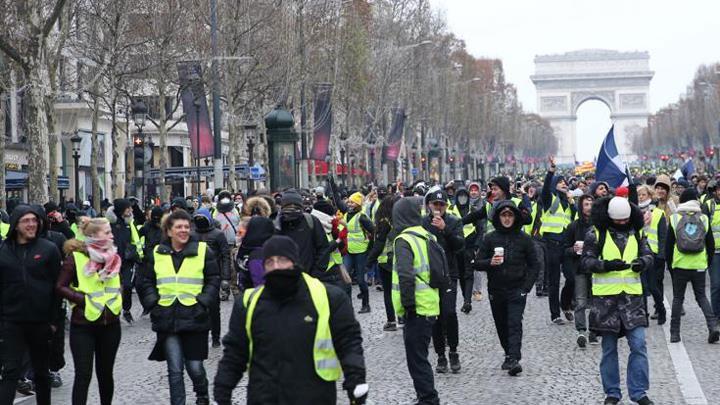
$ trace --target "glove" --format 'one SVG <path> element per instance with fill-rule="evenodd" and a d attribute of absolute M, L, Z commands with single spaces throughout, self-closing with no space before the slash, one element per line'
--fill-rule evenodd
<path fill-rule="evenodd" d="M 632 261 L 631 265 L 631 269 L 635 272 L 639 273 L 643 270 L 644 266 L 642 261 L 640 259 L 636 259 Z"/>
<path fill-rule="evenodd" d="M 616 259 L 612 260 L 604 260 L 603 263 L 603 267 L 605 271 L 615 271 L 627 269 L 629 266 L 627 263 L 620 259 Z"/>
<path fill-rule="evenodd" d="M 362 383 L 364 384 L 359 384 L 355 386 L 352 390 L 347 390 L 349 400 L 351 405 L 360 405 L 365 404 L 368 395 L 369 387 L 367 383 Z"/>

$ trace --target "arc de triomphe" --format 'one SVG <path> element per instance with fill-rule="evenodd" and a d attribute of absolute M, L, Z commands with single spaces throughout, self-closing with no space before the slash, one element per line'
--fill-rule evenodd
<path fill-rule="evenodd" d="M 654 73 L 649 67 L 649 54 L 645 52 L 621 52 L 609 50 L 582 50 L 556 55 L 543 55 L 535 57 L 535 74 L 531 76 L 537 92 L 537 103 L 539 115 L 549 121 L 555 133 L 559 147 L 557 158 L 560 163 L 572 163 L 579 143 L 583 148 L 582 133 L 579 140 L 576 133 L 577 109 L 587 100 L 599 100 L 608 106 L 615 126 L 615 139 L 621 154 L 632 154 L 631 145 L 633 137 L 641 134 L 642 128 L 646 127 L 649 114 L 649 85 Z"/>

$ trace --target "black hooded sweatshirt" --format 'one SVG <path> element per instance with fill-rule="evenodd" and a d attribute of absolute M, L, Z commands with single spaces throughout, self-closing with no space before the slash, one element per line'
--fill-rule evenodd
<path fill-rule="evenodd" d="M 505 200 L 498 203 L 494 210 L 492 221 L 495 230 L 484 237 L 481 243 L 476 262 L 477 270 L 486 271 L 488 275 L 488 291 L 505 291 L 518 289 L 527 294 L 533 287 L 537 277 L 540 264 L 535 246 L 531 237 L 523 232 L 520 210 L 511 201 Z M 515 213 L 515 220 L 511 228 L 504 228 L 500 221 L 500 212 L 509 207 Z M 496 267 L 490 265 L 496 247 L 504 247 L 504 262 Z"/>
<path fill-rule="evenodd" d="M 1 283 L 0 312 L 0 320 L 14 322 L 48 323 L 57 324 L 56 316 L 60 313 L 59 309 L 61 301 L 54 292 L 56 283 L 61 267 L 61 255 L 54 243 L 42 237 L 44 221 L 41 213 L 27 205 L 19 205 L 14 209 L 10 218 L 10 226 L 7 238 L 0 243 L 0 279 Z M 16 229 L 19 219 L 28 213 L 32 213 L 38 217 L 38 237 L 25 244 L 18 244 Z"/>
<path fill-rule="evenodd" d="M 463 233 L 463 228 L 462 221 L 454 216 L 446 212 L 442 217 L 445 223 L 444 231 L 432 225 L 433 214 L 431 213 L 422 219 L 422 224 L 425 229 L 436 237 L 438 243 L 445 251 L 448 264 L 449 274 L 452 279 L 459 279 L 458 259 L 457 254 L 465 248 L 465 239 Z"/>
<path fill-rule="evenodd" d="M 580 265 L 581 255 L 576 254 L 574 251 L 574 246 L 577 241 L 584 241 L 587 233 L 592 227 L 591 217 L 585 218 L 582 214 L 582 205 L 585 200 L 593 198 L 589 195 L 583 195 L 578 199 L 577 208 L 578 218 L 569 225 L 564 232 L 563 243 L 563 247 L 565 258 L 564 265 L 568 265 L 575 270 L 575 274 L 591 274 L 591 272 L 587 271 Z"/>
<path fill-rule="evenodd" d="M 229 281 L 231 277 L 230 250 L 225 234 L 215 226 L 215 220 L 211 221 L 206 217 L 202 215 L 196 214 L 193 219 L 195 228 L 191 236 L 196 240 L 203 241 L 207 243 L 209 247 L 213 250 L 218 260 L 221 281 Z"/>

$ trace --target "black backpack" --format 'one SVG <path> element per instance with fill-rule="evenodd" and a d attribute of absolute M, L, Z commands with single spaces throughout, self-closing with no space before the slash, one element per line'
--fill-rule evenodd
<path fill-rule="evenodd" d="M 443 289 L 447 288 L 451 283 L 449 272 L 449 267 L 444 249 L 442 247 L 434 238 L 428 238 L 420 234 L 410 231 L 407 233 L 426 241 L 427 245 L 430 279 L 429 281 L 417 276 L 420 280 L 432 288 Z"/>

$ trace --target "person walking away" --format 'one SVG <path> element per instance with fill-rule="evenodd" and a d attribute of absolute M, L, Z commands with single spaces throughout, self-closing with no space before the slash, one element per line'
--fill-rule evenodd
<path fill-rule="evenodd" d="M 649 319 L 657 319 L 658 325 L 663 325 L 666 321 L 666 309 L 664 303 L 663 283 L 665 267 L 665 246 L 667 234 L 667 223 L 665 212 L 653 204 L 653 195 L 652 190 L 649 186 L 643 185 L 637 188 L 638 201 L 638 205 L 643 213 L 645 225 L 643 231 L 653 255 L 653 267 L 648 271 L 641 273 L 641 279 L 643 283 L 645 300 L 650 294 L 653 298 L 654 304 L 654 312 Z"/>
<path fill-rule="evenodd" d="M 83 405 L 87 403 L 88 390 L 92 377 L 93 364 L 95 364 L 101 405 L 110 405 L 113 399 L 114 387 L 113 367 L 121 338 L 119 318 L 122 306 L 120 275 L 121 260 L 113 241 L 112 230 L 107 218 L 95 218 L 87 221 L 78 229 L 78 233 L 86 237 L 82 241 L 76 238 L 65 243 L 64 249 L 66 256 L 56 287 L 57 294 L 71 303 L 72 310 L 70 332 L 70 344 L 75 370 L 75 377 L 72 392 L 72 405 Z"/>
<path fill-rule="evenodd" d="M 386 322 L 383 327 L 383 331 L 397 331 L 397 320 L 392 301 L 392 273 L 393 251 L 393 242 L 396 235 L 392 227 L 392 212 L 394 205 L 400 198 L 399 196 L 392 194 L 385 197 L 381 202 L 376 213 L 375 224 L 375 232 L 374 243 L 368 256 L 368 262 L 367 266 L 377 263 L 381 279 L 383 291 L 383 297 L 386 314 Z"/>
<path fill-rule="evenodd" d="M 447 259 L 450 278 L 450 284 L 440 292 L 440 316 L 433 326 L 433 345 L 438 358 L 436 370 L 439 373 L 448 373 L 448 359 L 445 355 L 446 342 L 449 347 L 450 370 L 454 373 L 461 371 L 461 366 L 457 350 L 459 343 L 459 328 L 456 309 L 457 288 L 459 276 L 458 263 L 458 254 L 465 249 L 465 240 L 463 234 L 463 226 L 460 218 L 448 213 L 448 197 L 444 191 L 438 190 L 428 194 L 426 201 L 428 215 L 424 217 L 422 223 L 425 230 L 432 234 L 443 249 Z"/>
<path fill-rule="evenodd" d="M 143 241 L 143 257 L 145 258 L 152 254 L 153 249 L 161 242 L 162 238 L 161 220 L 164 214 L 162 207 L 152 207 L 150 214 L 150 220 L 145 222 L 138 232 L 140 237 Z"/>
<path fill-rule="evenodd" d="M 237 256 L 237 247 L 239 243 L 240 216 L 239 211 L 236 207 L 230 192 L 226 190 L 222 190 L 217 197 L 218 199 L 216 208 L 210 212 L 212 217 L 219 225 L 220 229 L 224 234 L 229 247 L 231 260 Z M 221 287 L 223 297 L 228 296 L 232 291 L 233 297 L 238 297 L 240 293 L 239 289 L 233 285 L 226 285 L 223 283 Z M 230 279 L 237 279 L 237 274 L 232 273 Z M 236 268 L 231 262 L 231 271 Z"/>
<path fill-rule="evenodd" d="M 231 266 L 230 251 L 224 234 L 215 226 L 215 222 L 211 217 L 209 210 L 205 208 L 199 208 L 195 213 L 193 218 L 194 232 L 190 235 L 193 239 L 206 243 L 214 252 L 218 261 L 217 263 L 220 273 L 221 285 L 229 286 L 231 274 Z M 212 347 L 216 348 L 220 347 L 220 334 L 221 330 L 220 309 L 220 299 L 219 295 L 213 302 L 210 308 L 211 328 L 211 335 Z"/>
<path fill-rule="evenodd" d="M 128 324 L 134 324 L 134 318 L 131 313 L 132 305 L 132 292 L 135 282 L 135 264 L 142 258 L 135 243 L 140 239 L 138 234 L 133 224 L 133 215 L 130 201 L 123 199 L 115 199 L 112 206 L 106 213 L 106 217 L 109 221 L 113 232 L 114 242 L 118 249 L 122 264 L 120 276 L 121 277 L 123 300 L 122 298 L 123 311 L 122 316 Z"/>
<path fill-rule="evenodd" d="M 405 317 L 405 325 L 403 329 L 403 338 L 408 368 L 414 386 L 419 405 L 436 405 L 440 403 L 439 397 L 434 385 L 433 371 L 428 358 L 428 350 L 432 333 L 432 328 L 440 313 L 440 298 L 438 289 L 430 287 L 427 280 L 430 279 L 428 246 L 424 241 L 433 237 L 422 225 L 421 208 L 425 201 L 420 197 L 406 197 L 396 202 L 392 210 L 393 227 L 397 235 L 393 243 L 392 300 L 396 315 Z"/>
<path fill-rule="evenodd" d="M 592 206 L 594 199 L 591 195 L 586 194 L 579 197 L 577 205 L 578 218 L 566 228 L 563 245 L 565 257 L 565 264 L 572 267 L 571 271 L 575 276 L 575 300 L 574 321 L 577 334 L 576 343 L 581 348 L 585 348 L 588 342 L 593 343 L 599 343 L 595 332 L 588 332 L 587 316 L 586 312 L 589 308 L 589 302 L 591 298 L 592 274 L 581 266 L 581 257 L 586 234 L 592 228 L 591 215 Z"/>
<path fill-rule="evenodd" d="M 241 291 L 262 285 L 265 281 L 265 272 L 263 264 L 262 247 L 266 240 L 273 236 L 275 230 L 272 221 L 268 218 L 261 216 L 253 216 L 248 222 L 244 236 L 238 250 L 238 256 L 235 262 L 238 267 L 237 271 L 239 279 L 236 281 Z"/>
<path fill-rule="evenodd" d="M 681 195 L 676 213 L 671 215 L 665 252 L 673 279 L 673 298 L 670 328 L 671 336 L 670 343 L 681 342 L 680 332 L 681 316 L 687 284 L 691 282 L 696 301 L 703 313 L 709 331 L 708 343 L 716 343 L 720 338 L 720 332 L 718 328 L 718 321 L 705 294 L 706 277 L 705 272 L 711 265 L 715 250 L 715 242 L 708 217 L 702 213 L 696 190 L 692 188 L 686 188 Z"/>
<path fill-rule="evenodd" d="M 555 325 L 562 325 L 566 323 L 560 316 L 561 308 L 569 321 L 573 315 L 571 311 L 571 303 L 574 293 L 574 276 L 567 271 L 564 272 L 565 280 L 561 303 L 560 288 L 561 264 L 563 251 L 561 247 L 565 228 L 571 223 L 573 214 L 571 205 L 567 197 L 567 186 L 563 176 L 555 175 L 556 167 L 554 157 L 549 157 L 550 166 L 541 191 L 541 202 L 542 208 L 540 232 L 545 250 L 545 271 L 548 277 L 549 301 L 551 320 Z"/>
<path fill-rule="evenodd" d="M 153 331 L 157 332 L 157 341 L 148 359 L 167 362 L 171 405 L 185 405 L 185 392 L 183 369 L 186 369 L 193 383 L 197 405 L 209 405 L 208 382 L 202 361 L 208 358 L 208 332 L 210 328 L 209 309 L 217 298 L 219 290 L 219 272 L 216 255 L 205 242 L 190 240 L 190 230 L 192 219 L 185 210 L 177 210 L 164 219 L 162 228 L 167 240 L 157 246 L 151 256 L 140 280 L 140 296 L 145 308 L 149 308 Z"/>
<path fill-rule="evenodd" d="M 618 404 L 621 398 L 619 365 L 617 347 L 618 339 L 624 335 L 627 339 L 630 350 L 627 369 L 627 386 L 631 400 L 641 405 L 653 405 L 647 394 L 649 387 L 649 366 L 645 336 L 648 320 L 642 293 L 642 285 L 639 273 L 648 270 L 652 264 L 653 254 L 641 233 L 644 223 L 643 216 L 638 207 L 621 197 L 603 197 L 594 202 L 591 216 L 594 229 L 585 236 L 581 266 L 592 273 L 592 292 L 593 298 L 590 316 L 590 329 L 602 337 L 602 358 L 600 364 L 600 372 L 605 398 L 604 405 Z"/>
<path fill-rule="evenodd" d="M 369 236 L 373 235 L 375 230 L 371 220 L 362 212 L 363 195 L 358 192 L 353 194 L 348 198 L 347 205 L 348 210 L 344 215 L 345 222 L 348 230 L 348 254 L 344 256 L 343 260 L 347 270 L 357 281 L 360 291 L 362 302 L 362 306 L 358 313 L 366 313 L 370 312 L 369 298 L 369 291 L 365 272 L 366 266 L 367 253 L 370 243 Z"/>
<path fill-rule="evenodd" d="M 485 236 L 478 251 L 475 269 L 487 272 L 488 282 L 488 293 L 493 317 L 498 337 L 505 354 L 501 369 L 508 371 L 509 375 L 515 376 L 522 372 L 521 359 L 522 329 L 522 321 L 528 294 L 533 288 L 540 264 L 537 254 L 537 250 L 531 237 L 522 231 L 521 213 L 513 201 L 503 200 L 495 207 L 492 220 L 494 230 Z"/>
<path fill-rule="evenodd" d="M 474 272 L 472 266 L 472 262 L 475 256 L 477 247 L 477 237 L 478 233 L 474 223 L 469 223 L 462 226 L 465 248 L 457 254 L 457 259 L 458 273 L 463 300 L 461 311 L 467 315 L 472 309 L 472 293 L 474 278 Z M 460 186 L 456 192 L 455 200 L 460 219 L 469 214 L 474 208 L 470 203 L 470 195 L 466 188 Z"/>
<path fill-rule="evenodd" d="M 707 188 L 709 196 L 703 207 L 703 212 L 707 215 L 710 220 L 710 225 L 715 245 L 712 263 L 709 269 L 710 286 L 710 297 L 711 307 L 716 317 L 720 315 L 720 188 L 715 181 L 711 181 Z"/>
<path fill-rule="evenodd" d="M 43 222 L 41 213 L 27 205 L 18 205 L 12 212 L 7 238 L 0 243 L 0 337 L 2 341 L 0 347 L 0 404 L 12 404 L 14 400 L 18 381 L 21 376 L 23 358 L 29 354 L 35 380 L 36 400 L 38 405 L 47 405 L 51 404 L 49 371 L 50 342 L 52 333 L 57 329 L 60 300 L 54 292 L 61 265 L 61 256 L 56 246 L 51 242 L 40 237 Z"/>
<path fill-rule="evenodd" d="M 336 225 L 335 216 L 336 210 L 332 204 L 326 200 L 319 200 L 313 206 L 311 215 L 319 220 L 322 225 L 328 241 L 328 246 L 326 254 L 328 258 L 328 262 L 325 271 L 317 273 L 316 277 L 322 282 L 332 284 L 346 292 L 350 298 L 352 292 L 351 283 L 344 278 L 349 278 L 343 268 L 343 259 L 341 251 L 347 242 L 340 236 L 340 229 Z"/>
<path fill-rule="evenodd" d="M 289 237 L 275 236 L 266 241 L 262 249 L 266 273 L 264 285 L 244 291 L 243 299 L 235 301 L 228 334 L 223 338 L 224 350 L 214 381 L 214 400 L 221 405 L 231 405 L 232 392 L 247 370 L 248 374 L 247 403 L 268 405 L 279 404 L 335 404 L 337 399 L 336 381 L 344 374 L 343 389 L 347 391 L 351 404 L 364 404 L 368 392 L 360 326 L 354 317 L 349 297 L 340 288 L 323 283 L 307 274 L 298 265 L 299 254 L 298 247 Z"/>

